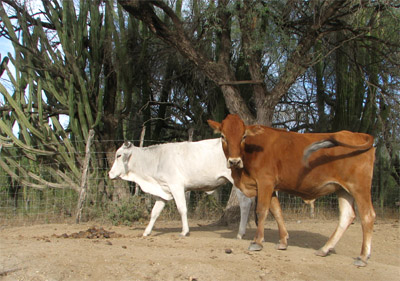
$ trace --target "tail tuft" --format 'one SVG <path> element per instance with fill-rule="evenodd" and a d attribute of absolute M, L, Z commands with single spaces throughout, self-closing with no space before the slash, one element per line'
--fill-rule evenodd
<path fill-rule="evenodd" d="M 333 147 L 338 145 L 334 140 L 326 139 L 328 140 L 324 140 L 313 143 L 307 147 L 304 151 L 303 156 L 303 163 L 305 167 L 309 167 L 308 159 L 312 153 L 320 149 L 324 148 L 328 148 Z"/>

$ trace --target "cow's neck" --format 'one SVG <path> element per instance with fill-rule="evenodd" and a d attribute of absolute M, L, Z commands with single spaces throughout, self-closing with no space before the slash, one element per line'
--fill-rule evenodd
<path fill-rule="evenodd" d="M 231 168 L 231 174 L 234 181 L 235 186 L 239 188 L 247 197 L 255 197 L 257 194 L 257 186 L 256 181 L 249 176 L 245 171 L 243 168 Z"/>
<path fill-rule="evenodd" d="M 155 162 L 157 158 L 153 156 L 154 149 L 150 150 L 146 148 L 134 147 L 133 146 L 131 153 L 131 158 L 129 164 L 130 168 L 135 174 L 139 174 L 146 175 L 151 174 L 155 166 Z"/>

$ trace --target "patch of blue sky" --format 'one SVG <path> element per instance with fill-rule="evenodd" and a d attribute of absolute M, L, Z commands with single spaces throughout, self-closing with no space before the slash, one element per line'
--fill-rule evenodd
<path fill-rule="evenodd" d="M 3 60 L 7 55 L 8 57 L 10 53 L 12 57 L 13 56 L 15 55 L 14 50 L 11 41 L 4 37 L 0 37 L 0 48 L 1 60 Z M 0 83 L 8 90 L 12 90 L 13 86 L 8 75 L 6 70 L 0 78 Z M 11 73 L 15 73 L 15 69 L 13 65 L 9 62 L 8 65 L 9 68 Z M 0 99 L 0 103 L 4 103 L 4 98 L 1 94 Z"/>
<path fill-rule="evenodd" d="M 0 37 L 0 46 L 1 62 L 6 56 L 9 57 L 10 55 L 15 58 L 15 52 L 12 44 L 10 40 L 4 37 Z M 0 78 L 0 83 L 5 87 L 9 94 L 13 95 L 12 94 L 15 88 L 11 81 L 10 77 L 5 70 L 3 74 Z M 66 115 L 59 115 L 59 121 L 65 130 L 69 124 L 69 117 Z M 7 65 L 11 74 L 15 77 L 16 73 L 16 69 L 10 60 Z M 13 126 L 13 132 L 16 137 L 19 133 L 19 127 L 17 121 Z M 0 106 L 5 105 L 5 99 L 4 95 L 0 94 Z M 42 92 L 42 97 L 45 103 L 47 100 L 46 95 Z M 49 118 L 49 123 L 52 128 L 52 122 Z"/>
<path fill-rule="evenodd" d="M 8 58 L 9 54 L 14 57 L 14 49 L 12 45 L 11 41 L 4 37 L 0 37 L 0 46 L 1 62 L 7 56 Z M 5 87 L 8 92 L 12 92 L 14 89 L 14 87 L 7 72 L 5 70 L 4 72 L 0 78 L 0 83 Z M 19 133 L 19 127 L 17 123 L 15 123 L 12 129 L 13 133 L 17 136 Z M 7 65 L 9 69 L 11 74 L 15 72 L 15 68 L 10 61 Z M 5 103 L 5 97 L 2 95 L 0 95 L 0 106 L 4 105 Z"/>

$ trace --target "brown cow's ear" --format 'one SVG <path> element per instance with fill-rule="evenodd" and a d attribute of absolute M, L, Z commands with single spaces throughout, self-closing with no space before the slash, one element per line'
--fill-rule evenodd
<path fill-rule="evenodd" d="M 214 133 L 221 133 L 221 123 L 211 120 L 207 120 L 207 121 L 209 125 L 214 131 Z"/>
<path fill-rule="evenodd" d="M 255 126 L 247 126 L 246 131 L 245 135 L 246 134 L 248 136 L 254 136 L 260 134 L 264 132 L 264 130 L 261 125 L 257 125 Z"/>

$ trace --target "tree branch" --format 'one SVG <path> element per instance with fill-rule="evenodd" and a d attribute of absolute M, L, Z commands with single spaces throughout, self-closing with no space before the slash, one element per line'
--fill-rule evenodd
<path fill-rule="evenodd" d="M 16 1 L 12 0 L 1 0 L 1 2 L 3 2 L 10 6 L 11 7 L 18 13 L 24 16 L 27 20 L 29 24 L 29 26 L 35 26 L 40 25 L 48 29 L 55 30 L 56 30 L 56 27 L 52 24 L 48 22 L 44 22 L 40 20 L 34 18 L 29 14 L 27 10 L 19 6 L 18 5 Z"/>
<path fill-rule="evenodd" d="M 190 41 L 184 30 L 182 23 L 172 10 L 161 0 L 144 1 L 136 0 L 118 0 L 118 3 L 129 13 L 136 18 L 144 22 L 154 34 L 179 51 L 185 57 L 193 63 L 211 80 L 217 84 L 221 82 L 236 80 L 234 74 L 231 70 L 227 56 L 227 52 L 220 53 L 223 57 L 216 63 L 209 59 L 195 48 Z M 222 85 L 221 88 L 225 98 L 227 106 L 231 113 L 237 113 L 250 124 L 252 121 L 251 114 L 239 92 L 231 85 Z M 157 6 L 163 10 L 167 16 L 171 18 L 172 24 L 171 28 L 164 23 L 155 13 L 153 6 Z M 228 34 L 222 34 L 220 40 L 226 41 Z M 229 18 L 222 17 L 224 24 Z"/>
<path fill-rule="evenodd" d="M 69 110 L 67 109 L 57 109 L 49 105 L 45 105 L 44 103 L 43 108 L 47 116 L 49 117 L 61 115 L 62 114 L 67 115 L 69 114 Z M 3 112 L 9 112 L 14 111 L 14 107 L 5 105 L 0 107 L 0 113 Z M 36 104 L 30 105 L 25 104 L 21 104 L 21 108 L 24 109 L 31 107 L 37 110 L 38 110 L 38 108 Z M 32 115 L 34 114 L 38 114 L 38 112 L 33 111 L 29 112 L 26 112 Z"/>

